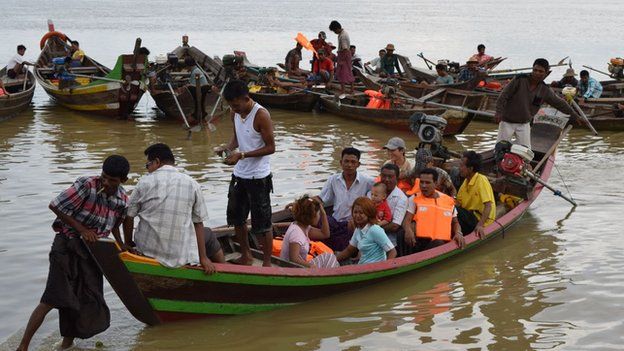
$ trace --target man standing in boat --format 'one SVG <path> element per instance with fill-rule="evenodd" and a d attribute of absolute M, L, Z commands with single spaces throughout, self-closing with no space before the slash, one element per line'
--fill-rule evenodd
<path fill-rule="evenodd" d="M 247 217 L 251 211 L 251 235 L 264 235 L 263 251 L 264 255 L 263 266 L 271 266 L 272 242 L 272 230 L 270 193 L 273 189 L 270 161 L 270 155 L 275 152 L 275 145 L 273 127 L 269 112 L 259 104 L 250 98 L 247 86 L 244 81 L 236 80 L 228 83 L 224 88 L 223 96 L 232 110 L 233 134 L 228 144 L 215 150 L 220 155 L 226 154 L 225 164 L 235 165 L 229 189 L 227 212 L 227 224 L 235 226 L 236 237 L 241 249 L 241 256 L 237 263 L 251 265 L 253 261 L 249 244 L 247 224 Z M 233 152 L 237 147 L 239 152 Z"/>
<path fill-rule="evenodd" d="M 333 32 L 338 35 L 338 47 L 336 68 L 335 73 L 336 79 L 340 82 L 341 88 L 341 93 L 345 93 L 345 85 L 350 84 L 350 93 L 353 93 L 353 84 L 355 80 L 352 71 L 352 59 L 350 38 L 347 32 L 344 30 L 339 22 L 334 20 L 330 24 L 329 29 Z"/>
<path fill-rule="evenodd" d="M 134 247 L 143 254 L 156 259 L 164 266 L 174 268 L 189 264 L 200 264 L 207 274 L 215 272 L 214 262 L 225 263 L 223 252 L 214 234 L 209 230 L 205 230 L 203 222 L 209 218 L 200 185 L 188 175 L 181 173 L 175 166 L 175 157 L 167 144 L 158 143 L 150 146 L 144 151 L 147 159 L 146 168 L 149 174 L 142 177 L 138 182 L 130 197 L 127 214 L 123 224 L 125 245 Z M 140 218 L 136 231 L 134 231 L 134 217 Z"/>
<path fill-rule="evenodd" d="M 531 148 L 530 122 L 543 104 L 547 103 L 561 112 L 570 115 L 573 120 L 580 120 L 578 115 L 567 102 L 556 94 L 543 80 L 551 73 L 547 59 L 537 58 L 533 65 L 532 73 L 516 76 L 503 90 L 496 104 L 495 120 L 499 125 L 497 141 L 510 141 L 514 134 L 517 143 Z"/>
<path fill-rule="evenodd" d="M 55 308 L 59 310 L 60 333 L 63 338 L 60 348 L 65 349 L 72 346 L 74 338 L 87 339 L 107 329 L 110 324 L 110 313 L 103 296 L 103 278 L 100 270 L 89 254 L 83 241 L 94 242 L 99 238 L 106 237 L 112 232 L 118 243 L 122 244 L 119 228 L 126 214 L 128 198 L 121 184 L 126 181 L 130 166 L 127 160 L 123 156 L 111 155 L 104 161 L 101 176 L 80 177 L 67 189 L 52 200 L 49 207 L 57 217 L 52 226 L 56 233 L 49 256 L 50 264 L 46 287 L 40 302 L 31 315 L 17 350 L 27 350 L 34 333 L 38 330 L 48 312 Z"/>
<path fill-rule="evenodd" d="M 361 153 L 357 148 L 349 147 L 342 150 L 340 164 L 343 171 L 329 177 L 317 199 L 325 206 L 333 205 L 333 214 L 327 218 L 330 226 L 330 238 L 322 241 L 336 251 L 340 251 L 345 249 L 348 245 L 354 230 L 353 224 L 351 222 L 351 208 L 355 199 L 365 196 L 371 190 L 374 183 L 374 179 L 356 170 L 360 165 L 360 159 Z"/>

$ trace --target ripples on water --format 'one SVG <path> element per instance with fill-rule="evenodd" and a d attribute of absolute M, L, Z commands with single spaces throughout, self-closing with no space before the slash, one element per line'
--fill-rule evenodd
<path fill-rule="evenodd" d="M 78 345 L 92 349 L 98 339 L 109 349 L 164 350 L 172 349 L 369 350 L 419 349 L 430 350 L 620 349 L 624 343 L 623 272 L 620 215 L 624 204 L 620 178 L 624 171 L 624 133 L 602 133 L 598 138 L 575 130 L 562 144 L 556 162 L 565 184 L 555 170 L 550 181 L 565 192 L 566 186 L 580 205 L 571 212 L 568 204 L 545 190 L 526 216 L 502 238 L 465 255 L 377 286 L 268 313 L 148 328 L 133 319 L 108 286 L 105 294 L 113 315 L 111 329 Z M 58 28 L 79 39 L 86 52 L 103 63 L 112 63 L 119 52 L 129 51 L 136 35 L 156 54 L 172 50 L 183 33 L 189 33 L 191 42 L 211 54 L 223 54 L 235 48 L 246 50 L 254 61 L 270 65 L 284 57 L 297 30 L 308 35 L 326 27 L 329 13 L 344 22 L 364 59 L 391 40 L 402 52 L 413 56 L 424 49 L 429 57 L 459 59 L 471 53 L 478 40 L 484 42 L 492 54 L 502 53 L 511 57 L 502 68 L 527 65 L 538 55 L 554 60 L 570 54 L 578 71 L 581 63 L 602 68 L 609 57 L 616 56 L 610 40 L 580 39 L 588 33 L 575 23 L 609 24 L 610 33 L 624 33 L 619 1 L 582 3 L 525 1 L 514 3 L 461 1 L 372 3 L 346 1 L 310 7 L 297 2 L 218 1 L 200 5 L 185 0 L 174 4 L 163 0 L 126 2 L 64 2 L 61 7 L 37 0 L 9 1 L 2 8 L 12 8 L 15 15 L 3 20 L 7 40 L 0 42 L 1 57 L 10 57 L 18 37 L 30 48 L 26 55 L 33 60 L 47 18 L 55 19 Z M 180 165 L 201 184 L 210 214 L 209 226 L 224 223 L 227 186 L 231 171 L 210 149 L 230 138 L 229 121 L 219 123 L 217 133 L 196 133 L 189 142 L 178 123 L 159 120 L 148 96 L 138 106 L 134 122 L 116 121 L 74 113 L 57 106 L 38 87 L 33 109 L 0 124 L 0 224 L 3 229 L 0 244 L 0 329 L 1 351 L 15 345 L 45 283 L 52 217 L 46 204 L 77 177 L 99 173 L 102 160 L 110 153 L 124 154 L 131 161 L 130 189 L 144 172 L 144 147 L 161 140 L 171 145 Z M 328 175 L 338 171 L 339 150 L 351 144 L 364 151 L 362 170 L 374 174 L 386 155 L 379 149 L 395 133 L 321 114 L 298 114 L 272 110 L 278 144 L 272 163 L 275 174 L 274 207 L 279 208 L 304 192 L 317 193 Z M 473 123 L 464 135 L 445 141 L 452 150 L 492 148 L 496 133 L 492 124 Z M 56 313 L 51 313 L 34 341 L 47 351 L 58 341 Z M 417 142 L 411 134 L 400 133 L 412 148 Z"/>

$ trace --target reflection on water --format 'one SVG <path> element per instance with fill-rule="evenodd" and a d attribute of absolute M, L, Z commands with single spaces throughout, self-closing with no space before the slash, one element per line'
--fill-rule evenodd
<path fill-rule="evenodd" d="M 133 319 L 108 286 L 105 293 L 112 312 L 112 327 L 106 332 L 78 345 L 91 350 L 99 340 L 109 349 L 164 350 L 178 349 L 363 350 L 428 349 L 520 350 L 531 349 L 618 350 L 624 342 L 623 286 L 624 254 L 619 220 L 624 197 L 620 179 L 624 171 L 624 133 L 603 133 L 596 137 L 575 129 L 561 145 L 550 183 L 565 192 L 566 184 L 579 205 L 572 213 L 567 203 L 544 190 L 527 215 L 502 238 L 470 253 L 377 286 L 268 313 L 147 328 Z M 13 55 L 16 39 L 28 45 L 27 58 L 33 60 L 48 17 L 56 20 L 57 27 L 82 42 L 80 46 L 96 59 L 110 66 L 119 53 L 128 51 L 138 35 L 154 54 L 165 53 L 178 45 L 181 34 L 190 34 L 191 42 L 209 54 L 225 54 L 235 48 L 247 51 L 255 62 L 272 65 L 286 54 L 297 31 L 310 35 L 327 26 L 329 12 L 344 23 L 364 59 L 375 56 L 377 49 L 392 41 L 400 52 L 413 56 L 423 50 L 428 57 L 458 60 L 472 53 L 478 41 L 486 44 L 490 53 L 511 57 L 500 68 L 524 66 L 540 55 L 552 60 L 571 54 L 577 70 L 581 63 L 601 68 L 614 53 L 611 41 L 587 38 L 581 27 L 561 31 L 561 23 L 583 19 L 588 23 L 608 23 L 611 33 L 624 33 L 619 3 L 607 0 L 573 4 L 559 0 L 506 3 L 498 1 L 399 1 L 390 6 L 382 2 L 321 2 L 316 7 L 299 2 L 215 1 L 204 7 L 186 0 L 175 3 L 159 0 L 125 2 L 69 0 L 57 7 L 40 0 L 6 0 L 14 15 L 4 18 L 5 41 L 0 42 L 0 56 L 5 59 Z M 227 185 L 231 172 L 211 150 L 214 146 L 227 142 L 231 134 L 229 120 L 219 122 L 216 133 L 196 132 L 189 141 L 179 123 L 158 119 L 152 99 L 145 95 L 131 121 L 119 121 L 80 114 L 58 107 L 38 86 L 32 109 L 0 124 L 0 254 L 0 350 L 12 350 L 44 287 L 48 264 L 47 256 L 52 237 L 49 201 L 77 177 L 99 173 L 102 160 L 111 153 L 124 154 L 131 162 L 130 189 L 145 172 L 143 149 L 154 141 L 171 144 L 180 166 L 200 183 L 210 212 L 209 226 L 224 223 Z M 396 133 L 324 114 L 276 111 L 271 111 L 276 127 L 277 153 L 272 159 L 275 184 L 273 203 L 276 210 L 304 192 L 317 193 L 327 176 L 337 171 L 340 149 L 352 145 L 364 151 L 361 170 L 373 175 L 386 157 L 380 146 Z M 472 123 L 465 134 L 444 142 L 452 151 L 492 148 L 496 134 L 493 124 Z M 56 313 L 51 313 L 33 343 L 48 351 L 59 340 Z M 418 142 L 410 132 L 397 133 L 413 148 Z M 553 71 L 554 79 L 563 68 Z"/>

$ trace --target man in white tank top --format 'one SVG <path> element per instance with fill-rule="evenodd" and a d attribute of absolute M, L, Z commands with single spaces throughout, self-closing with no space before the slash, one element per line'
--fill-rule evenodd
<path fill-rule="evenodd" d="M 246 220 L 251 211 L 251 235 L 264 235 L 263 254 L 264 252 L 263 266 L 271 266 L 272 240 L 272 230 L 270 193 L 273 189 L 269 155 L 275 153 L 275 145 L 272 122 L 268 111 L 249 97 L 247 85 L 242 81 L 236 80 L 228 83 L 224 88 L 223 96 L 232 109 L 233 135 L 227 145 L 216 150 L 219 155 L 225 153 L 229 155 L 224 162 L 229 165 L 235 165 L 228 195 L 227 220 L 228 225 L 234 225 L 237 240 L 240 245 L 242 257 L 235 263 L 250 265 L 254 262 L 250 250 Z M 238 152 L 233 151 L 238 147 Z"/>

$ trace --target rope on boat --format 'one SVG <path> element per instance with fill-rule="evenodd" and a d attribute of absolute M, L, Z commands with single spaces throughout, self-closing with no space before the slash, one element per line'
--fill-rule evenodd
<path fill-rule="evenodd" d="M 568 186 L 567 185 L 559 170 L 555 162 L 554 165 L 554 166 L 559 176 L 563 183 L 570 198 L 571 199 L 574 201 L 574 200 Z M 554 193 L 554 195 L 559 196 L 561 196 L 561 192 L 559 191 L 558 191 Z"/>

